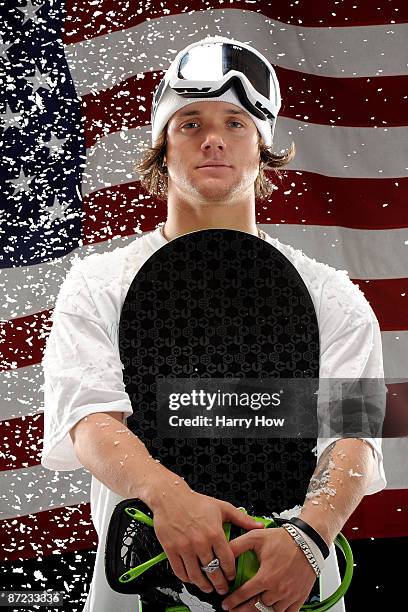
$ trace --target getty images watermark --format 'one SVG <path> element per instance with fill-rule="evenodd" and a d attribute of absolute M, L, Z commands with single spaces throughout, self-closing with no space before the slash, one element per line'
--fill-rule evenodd
<path fill-rule="evenodd" d="M 180 425 L 188 427 L 216 427 L 227 428 L 236 427 L 248 429 L 252 424 L 256 427 L 283 427 L 286 419 L 269 417 L 265 414 L 245 417 L 233 416 L 232 409 L 245 407 L 252 411 L 256 411 L 266 407 L 280 407 L 282 389 L 278 392 L 272 394 L 268 393 L 222 392 L 218 389 L 214 392 L 209 392 L 202 389 L 194 389 L 190 392 L 170 393 L 168 400 L 168 407 L 170 411 L 180 411 L 180 409 L 193 407 L 205 410 L 206 414 L 197 414 L 191 417 L 182 416 L 178 413 L 169 415 L 169 425 L 173 427 L 180 427 Z M 218 409 L 221 413 L 208 416 L 209 411 L 213 412 Z"/>
<path fill-rule="evenodd" d="M 375 379 L 327 379 L 305 378 L 253 379 L 221 379 L 217 378 L 193 380 L 182 378 L 165 378 L 157 381 L 157 424 L 158 434 L 163 437 L 257 437 L 280 438 L 349 437 L 380 437 L 384 418 L 387 389 L 383 380 Z"/>

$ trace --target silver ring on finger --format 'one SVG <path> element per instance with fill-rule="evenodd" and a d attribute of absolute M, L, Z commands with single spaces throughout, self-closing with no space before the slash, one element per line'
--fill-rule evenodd
<path fill-rule="evenodd" d="M 206 565 L 200 566 L 202 571 L 206 573 L 211 573 L 217 570 L 220 566 L 220 562 L 218 558 L 214 558 L 211 562 Z"/>
<path fill-rule="evenodd" d="M 261 612 L 275 612 L 275 610 L 273 606 L 266 606 L 260 599 L 253 605 Z"/>

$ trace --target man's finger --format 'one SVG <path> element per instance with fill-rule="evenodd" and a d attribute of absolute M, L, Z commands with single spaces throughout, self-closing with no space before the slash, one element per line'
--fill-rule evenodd
<path fill-rule="evenodd" d="M 234 608 L 230 609 L 230 612 L 257 612 L 257 608 L 256 610 L 255 605 L 259 600 L 259 595 L 258 595 L 241 604 Z"/>
<path fill-rule="evenodd" d="M 228 593 L 228 584 L 225 576 L 223 570 L 221 563 L 220 562 L 220 567 L 214 571 L 209 573 L 203 573 L 206 577 L 212 584 L 220 594 L 224 594 Z M 218 557 L 219 561 L 221 561 L 218 556 L 216 552 L 212 549 L 209 554 L 208 547 L 205 549 L 197 549 L 196 551 L 198 555 L 200 566 L 202 566 L 209 564 L 212 560 Z M 200 572 L 205 572 L 200 568 Z"/>
<path fill-rule="evenodd" d="M 256 544 L 256 540 L 251 532 L 247 532 L 246 534 L 243 534 L 229 541 L 229 546 L 233 553 L 235 558 L 247 550 L 255 550 Z"/>
<path fill-rule="evenodd" d="M 215 553 L 215 556 L 219 559 L 222 570 L 225 576 L 229 580 L 234 580 L 236 572 L 235 563 L 235 557 L 233 553 L 229 544 L 225 541 L 221 543 L 219 542 L 213 544 L 212 547 Z"/>
<path fill-rule="evenodd" d="M 187 572 L 182 559 L 180 555 L 172 553 L 166 552 L 168 560 L 175 575 L 183 582 L 189 582 L 189 580 Z"/>
<path fill-rule="evenodd" d="M 225 502 L 224 507 L 224 522 L 226 520 L 235 524 L 243 528 L 248 530 L 260 528 L 264 528 L 264 524 L 260 521 L 255 520 L 255 519 L 242 510 L 241 510 L 228 502 Z"/>
<path fill-rule="evenodd" d="M 265 587 L 262 580 L 262 573 L 260 578 L 260 571 L 255 576 L 246 582 L 233 593 L 223 600 L 222 605 L 224 610 L 225 609 L 234 608 L 243 603 L 252 597 L 265 590 Z M 225 605 L 228 607 L 224 608 L 224 606 Z"/>
<path fill-rule="evenodd" d="M 208 593 L 213 591 L 213 586 L 209 580 L 207 579 L 205 574 L 200 567 L 199 560 L 195 553 L 185 554 L 182 557 L 188 574 L 189 580 L 203 591 Z"/>

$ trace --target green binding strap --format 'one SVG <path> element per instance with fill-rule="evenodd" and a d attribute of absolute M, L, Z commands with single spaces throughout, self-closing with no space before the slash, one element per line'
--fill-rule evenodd
<path fill-rule="evenodd" d="M 350 585 L 353 574 L 353 556 L 351 548 L 346 538 L 340 532 L 335 540 L 335 544 L 342 552 L 346 561 L 346 565 L 345 574 L 341 583 L 337 590 L 327 598 L 321 602 L 317 602 L 310 604 L 304 604 L 301 608 L 302 611 L 308 611 L 312 610 L 320 612 L 324 612 L 328 610 L 344 596 Z"/>
<path fill-rule="evenodd" d="M 126 583 L 131 581 L 139 576 L 143 573 L 148 569 L 156 564 L 161 561 L 167 558 L 166 552 L 162 552 L 162 553 L 140 565 L 126 572 L 119 577 L 119 582 Z M 146 524 L 153 527 L 153 520 L 148 516 L 144 513 L 136 508 L 129 507 L 124 510 L 132 519 L 137 520 Z"/>
<path fill-rule="evenodd" d="M 338 589 L 323 601 L 303 605 L 299 610 L 306 611 L 325 612 L 335 605 L 344 595 L 350 586 L 353 574 L 353 556 L 351 548 L 346 538 L 339 532 L 334 542 L 344 555 L 346 563 L 345 573 L 342 581 Z M 259 568 L 259 562 L 255 553 L 251 549 L 238 556 L 234 585 L 229 589 L 229 593 L 233 592 L 250 579 L 256 574 Z M 119 576 L 119 582 L 128 582 L 136 578 L 149 568 L 168 557 L 164 552 Z M 135 508 L 125 508 L 125 512 L 132 518 L 153 527 L 153 520 L 148 516 Z M 165 612 L 190 612 L 188 607 L 183 605 L 166 607 Z M 271 519 L 252 516 L 254 520 L 264 523 L 265 527 L 276 527 L 275 522 Z M 231 527 L 231 523 L 224 523 L 223 528 L 227 541 L 230 542 Z M 247 514 L 245 508 L 238 508 L 241 510 Z M 241 535 L 247 531 L 241 529 Z M 139 611 L 142 611 L 141 603 Z"/>
<path fill-rule="evenodd" d="M 166 552 L 162 552 L 162 553 L 126 572 L 119 577 L 119 582 L 123 583 L 127 583 L 136 578 L 159 562 L 167 558 Z M 135 508 L 129 507 L 124 510 L 132 519 L 138 520 L 148 525 L 153 527 L 153 520 L 143 512 Z M 223 526 L 228 543 L 229 541 L 231 527 L 230 523 L 225 523 Z"/>

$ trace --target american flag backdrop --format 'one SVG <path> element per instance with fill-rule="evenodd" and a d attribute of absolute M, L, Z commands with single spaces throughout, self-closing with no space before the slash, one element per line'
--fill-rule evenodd
<path fill-rule="evenodd" d="M 41 362 L 56 297 L 74 257 L 113 249 L 156 227 L 166 216 L 166 206 L 142 190 L 133 166 L 144 145 L 150 144 L 150 110 L 153 90 L 176 53 L 186 45 L 208 35 L 225 35 L 253 45 L 271 61 L 281 85 L 282 105 L 274 136 L 274 151 L 281 152 L 295 142 L 297 157 L 283 170 L 283 180 L 268 201 L 257 204 L 257 223 L 272 236 L 335 268 L 347 270 L 371 304 L 381 327 L 386 382 L 388 387 L 385 428 L 389 437 L 383 443 L 388 488 L 377 494 L 365 497 L 342 531 L 351 541 L 355 559 L 355 576 L 346 600 L 347 610 L 360 611 L 359 601 L 364 598 L 370 611 L 380 609 L 401 589 L 402 571 L 395 562 L 395 555 L 408 555 L 408 441 L 407 391 L 408 349 L 408 237 L 407 233 L 408 157 L 408 3 L 404 0 L 284 1 L 192 0 L 188 3 L 167 1 L 97 0 L 0 0 L 0 63 L 1 99 L 0 112 L 2 231 L 1 267 L 2 349 L 0 548 L 0 589 L 59 590 L 67 592 L 66 610 L 82 610 L 92 573 L 97 539 L 89 513 L 90 475 L 84 470 L 53 472 L 40 465 L 43 429 Z"/>

